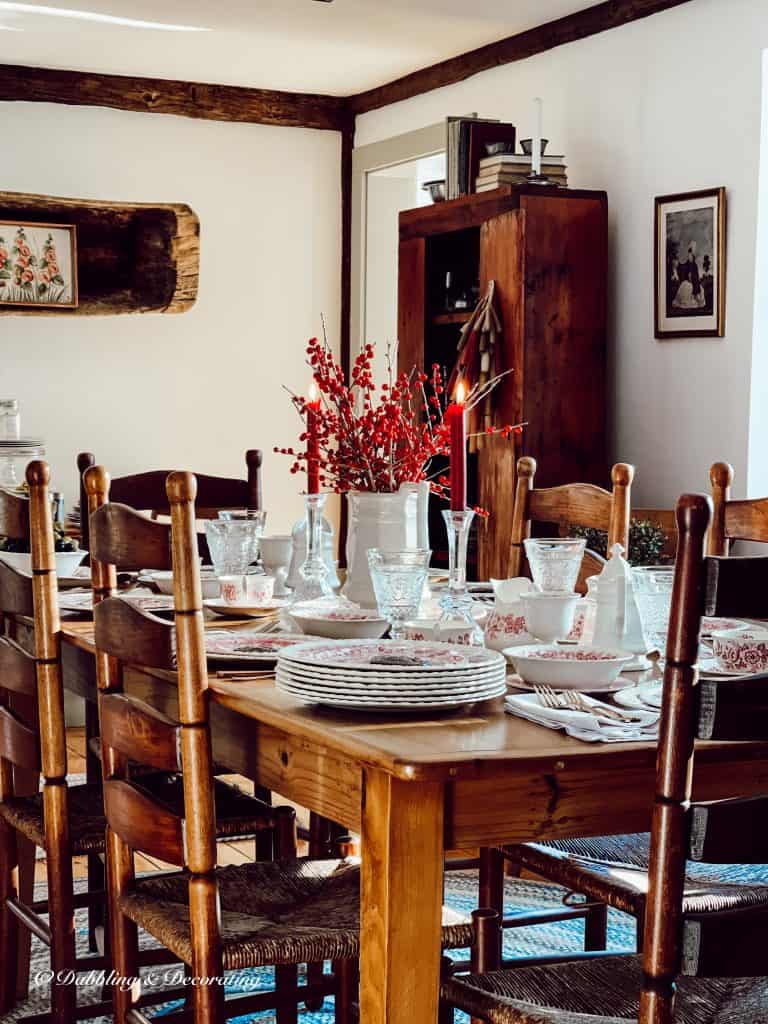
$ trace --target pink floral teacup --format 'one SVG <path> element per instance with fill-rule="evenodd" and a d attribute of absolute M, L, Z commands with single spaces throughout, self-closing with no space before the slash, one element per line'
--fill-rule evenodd
<path fill-rule="evenodd" d="M 713 654 L 718 667 L 727 672 L 751 674 L 768 671 L 768 630 L 759 628 L 719 631 L 712 634 L 712 644 Z"/>
<path fill-rule="evenodd" d="M 275 577 L 262 574 L 252 573 L 245 576 L 245 595 L 246 599 L 250 604 L 257 605 L 261 605 L 269 603 L 273 598 L 275 583 Z"/>
<path fill-rule="evenodd" d="M 235 574 L 231 575 L 223 575 L 219 577 L 219 581 L 221 596 L 225 603 L 230 604 L 235 604 L 242 603 L 245 598 L 245 580 L 243 574 Z"/>

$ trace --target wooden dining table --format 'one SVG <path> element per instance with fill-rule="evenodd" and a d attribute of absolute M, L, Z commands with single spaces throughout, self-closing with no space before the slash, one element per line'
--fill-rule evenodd
<path fill-rule="evenodd" d="M 302 703 L 277 689 L 273 678 L 220 678 L 211 672 L 209 682 L 215 760 L 280 795 L 361 834 L 361 1020 L 367 1024 L 428 1024 L 437 1020 L 440 970 L 440 934 L 445 852 L 540 839 L 645 831 L 649 828 L 655 777 L 655 742 L 586 743 L 504 713 L 502 700 L 431 717 L 337 712 Z M 768 742 L 702 742 L 697 746 L 696 797 L 705 800 L 733 794 L 734 788 L 748 794 L 768 789 Z M 93 622 L 62 622 L 62 658 L 65 688 L 89 700 L 96 699 Z M 172 715 L 177 705 L 173 673 L 145 670 L 126 677 L 126 689 Z"/>

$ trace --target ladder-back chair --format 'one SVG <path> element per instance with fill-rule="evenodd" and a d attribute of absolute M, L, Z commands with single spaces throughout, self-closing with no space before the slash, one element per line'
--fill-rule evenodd
<path fill-rule="evenodd" d="M 263 509 L 262 471 L 263 453 L 258 449 L 246 450 L 245 459 L 247 474 L 246 479 L 239 479 L 197 474 L 199 498 L 196 511 L 198 519 L 215 518 L 220 510 L 236 508 Z M 154 470 L 111 479 L 111 500 L 157 515 L 170 515 L 170 509 L 166 494 L 165 484 L 168 474 L 168 470 Z M 80 482 L 80 512 L 81 548 L 89 550 L 88 500 L 84 482 L 84 473 L 97 462 L 93 453 L 83 452 L 76 456 Z"/>
<path fill-rule="evenodd" d="M 444 986 L 444 1022 L 452 1019 L 452 1006 L 494 1024 L 622 1024 L 634 1019 L 644 1024 L 752 1024 L 768 1019 L 768 988 L 764 953 L 768 929 L 768 880 L 757 871 L 757 880 L 744 878 L 744 866 L 768 864 L 767 795 L 742 797 L 754 789 L 754 771 L 745 758 L 742 774 L 730 773 L 730 798 L 702 803 L 691 802 L 695 738 L 719 741 L 768 740 L 768 704 L 765 697 L 766 678 L 697 681 L 697 664 L 701 615 L 768 616 L 768 560 L 703 558 L 712 502 L 705 495 L 683 495 L 677 506 L 679 541 L 667 651 L 650 848 L 649 884 L 642 955 L 608 957 L 499 971 L 499 924 L 495 914 L 477 914 L 477 946 L 483 954 L 476 975 L 452 978 Z M 702 885 L 693 901 L 686 873 L 693 864 L 701 876 L 739 864 L 741 877 L 717 893 Z"/>
<path fill-rule="evenodd" d="M 75 1018 L 77 985 L 56 982 L 58 972 L 104 968 L 109 963 L 102 957 L 77 958 L 75 954 L 74 907 L 87 906 L 104 893 L 73 894 L 72 857 L 103 850 L 105 821 L 101 812 L 101 786 L 68 786 L 63 691 L 59 653 L 59 616 L 51 505 L 48 492 L 49 472 L 46 463 L 35 461 L 26 468 L 29 498 L 0 489 L 0 534 L 30 542 L 32 575 L 25 574 L 0 561 L 0 608 L 5 622 L 0 641 L 0 1014 L 12 1009 L 16 994 L 17 947 L 29 948 L 20 934 L 21 925 L 49 947 L 53 977 L 51 985 L 51 1019 L 58 1024 L 70 1024 Z M 28 904 L 14 887 L 13 874 L 24 839 L 45 851 L 48 898 Z M 24 771 L 34 779 L 43 774 L 43 791 L 24 794 L 18 784 Z M 34 654 L 22 640 L 22 624 L 34 622 Z"/>
<path fill-rule="evenodd" d="M 215 780 L 213 774 L 201 592 L 194 523 L 195 480 L 191 474 L 172 473 L 167 484 L 172 525 L 158 523 L 121 504 L 108 503 L 94 508 L 90 516 L 94 579 L 100 595 L 94 607 L 100 697 L 105 805 L 108 822 L 107 859 L 115 969 L 121 977 L 135 977 L 138 952 L 137 926 L 141 926 L 184 961 L 195 977 L 220 978 L 225 968 L 277 964 L 277 991 L 239 1000 L 237 1013 L 277 1006 L 279 1022 L 296 1020 L 296 1003 L 306 995 L 296 984 L 296 964 L 320 959 L 349 960 L 335 975 L 323 978 L 323 993 L 338 991 L 341 1008 L 354 976 L 354 959 L 357 955 L 358 868 L 343 861 L 309 862 L 295 859 L 295 814 L 291 808 L 268 808 L 276 826 L 276 847 L 283 861 L 216 869 Z M 129 552 L 144 565 L 173 569 L 175 585 L 175 624 L 162 621 L 113 596 L 115 567 Z M 123 691 L 121 675 L 133 665 L 177 671 L 179 716 L 173 718 Z M 127 758 L 171 774 L 183 771 L 182 806 L 173 807 L 145 789 L 142 776 L 130 777 Z M 194 1021 L 215 1024 L 225 1019 L 223 986 L 214 984 L 194 987 Z M 148 882 L 134 877 L 133 852 L 143 852 L 184 869 Z M 137 992 L 115 989 L 116 1022 L 136 1021 Z M 92 507 L 97 492 L 106 493 L 105 472 L 96 466 L 85 474 Z"/>
<path fill-rule="evenodd" d="M 507 848 L 504 852 L 515 864 L 599 902 L 634 916 L 637 922 L 638 946 L 642 945 L 642 931 L 647 902 L 650 837 L 648 833 L 545 841 Z M 729 538 L 768 542 L 768 498 L 733 502 L 729 499 L 734 470 L 728 463 L 714 463 L 710 470 L 713 515 L 708 537 L 709 555 L 728 555 Z M 729 887 L 732 870 L 726 869 L 720 872 L 710 870 L 708 877 L 713 895 Z M 686 907 L 700 896 L 700 884 L 694 871 L 688 880 Z"/>
<path fill-rule="evenodd" d="M 523 574 L 526 563 L 523 541 L 531 536 L 532 524 L 537 522 L 555 525 L 561 535 L 567 534 L 570 524 L 606 531 L 608 536 L 607 550 L 609 555 L 614 544 L 619 542 L 627 551 L 629 531 L 631 487 L 634 475 L 634 466 L 622 463 L 614 465 L 611 472 L 612 492 L 589 483 L 572 483 L 549 488 L 535 489 L 534 482 L 537 466 L 535 459 L 525 455 L 517 462 L 517 479 L 510 546 L 510 576 L 515 577 Z M 586 577 L 600 571 L 601 564 L 586 551 L 577 588 L 584 592 Z"/>

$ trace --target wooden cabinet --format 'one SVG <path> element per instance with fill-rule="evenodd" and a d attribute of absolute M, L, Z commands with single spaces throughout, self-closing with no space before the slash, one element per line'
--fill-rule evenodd
<path fill-rule="evenodd" d="M 537 487 L 580 481 L 606 484 L 606 348 L 607 196 L 602 192 L 523 185 L 403 212 L 399 223 L 399 367 L 405 370 L 438 362 L 450 372 L 455 362 L 459 331 L 467 313 L 446 305 L 446 273 L 451 270 L 453 292 L 471 303 L 491 279 L 496 282 L 497 309 L 503 324 L 501 368 L 515 371 L 501 383 L 496 398 L 497 424 L 527 421 L 523 434 L 510 443 L 495 437 L 482 439 L 469 479 L 475 483 L 470 499 L 490 510 L 490 519 L 479 526 L 472 567 L 482 579 L 507 575 L 516 458 L 525 453 L 538 459 Z M 439 512 L 433 519 L 432 549 L 444 553 L 445 544 Z"/>

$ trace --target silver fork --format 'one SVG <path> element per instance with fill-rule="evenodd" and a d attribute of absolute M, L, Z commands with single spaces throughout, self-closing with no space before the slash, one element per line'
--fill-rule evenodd
<path fill-rule="evenodd" d="M 589 704 L 581 693 L 577 691 L 566 691 L 563 695 L 567 705 L 573 710 L 582 711 L 597 716 L 597 715 L 626 724 L 637 724 L 637 721 L 619 711 L 602 704 L 601 703 L 598 709 Z"/>
<path fill-rule="evenodd" d="M 569 690 L 558 693 L 551 687 L 547 685 L 534 685 L 533 689 L 544 707 L 556 710 L 568 709 L 596 715 L 596 711 L 586 700 L 581 692 Z M 609 707 L 600 705 L 599 713 L 605 717 L 626 724 L 637 724 L 635 720 Z"/>
<path fill-rule="evenodd" d="M 540 684 L 542 685 L 533 685 L 534 692 L 544 707 L 556 710 L 562 710 L 567 708 L 567 705 L 562 694 L 558 694 L 551 686 Z"/>

